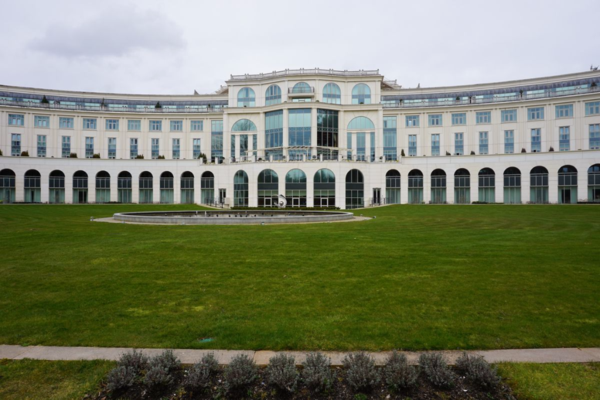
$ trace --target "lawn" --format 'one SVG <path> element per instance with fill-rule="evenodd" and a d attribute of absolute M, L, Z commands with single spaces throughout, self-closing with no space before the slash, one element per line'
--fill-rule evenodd
<path fill-rule="evenodd" d="M 600 346 L 600 240 L 600 206 L 394 206 L 357 211 L 378 218 L 364 222 L 267 226 L 148 226 L 89 222 L 90 216 L 100 217 L 124 210 L 191 209 L 195 206 L 41 206 L 0 206 L 0 281 L 0 344 L 257 349 L 383 350 L 388 349 L 468 349 Z"/>
<path fill-rule="evenodd" d="M 507 383 L 511 386 L 518 398 L 524 400 L 553 400 L 557 399 L 566 400 L 589 400 L 600 399 L 600 364 L 530 364 L 504 363 L 499 366 L 499 373 L 507 379 Z"/>
<path fill-rule="evenodd" d="M 0 398 L 7 400 L 41 399 L 50 400 L 80 399 L 87 393 L 92 393 L 96 391 L 100 382 L 116 363 L 105 361 L 49 361 L 27 360 L 0 360 Z"/>

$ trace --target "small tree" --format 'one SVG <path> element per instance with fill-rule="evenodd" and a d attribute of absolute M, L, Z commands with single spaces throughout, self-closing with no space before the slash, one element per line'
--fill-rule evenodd
<path fill-rule="evenodd" d="M 204 164 L 208 163 L 207 162 L 207 158 L 206 154 L 202 153 L 200 153 L 198 157 L 198 159 L 202 159 Z"/>
<path fill-rule="evenodd" d="M 521 153 L 526 153 L 526 149 L 524 148 L 522 148 Z"/>
<path fill-rule="evenodd" d="M 472 151 L 471 150 L 470 155 L 475 155 L 475 153 L 476 152 Z"/>
<path fill-rule="evenodd" d="M 49 101 L 47 99 L 45 95 L 44 95 L 41 101 L 41 104 L 49 104 Z"/>
<path fill-rule="evenodd" d="M 0 156 L 4 155 L 3 154 L 1 148 L 0 151 Z"/>
<path fill-rule="evenodd" d="M 161 109 L 162 107 L 163 106 L 159 103 L 161 102 L 157 102 L 155 106 L 156 109 Z"/>
<path fill-rule="evenodd" d="M 550 152 L 554 152 L 554 148 L 551 146 L 549 149 Z"/>
<path fill-rule="evenodd" d="M 401 156 L 404 157 L 405 157 L 405 153 L 403 148 L 401 151 Z"/>

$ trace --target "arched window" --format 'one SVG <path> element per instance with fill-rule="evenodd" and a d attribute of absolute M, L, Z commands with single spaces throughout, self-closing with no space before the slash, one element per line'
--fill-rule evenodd
<path fill-rule="evenodd" d="M 323 102 L 333 104 L 341 104 L 341 91 L 338 85 L 334 83 L 329 83 L 324 86 L 323 91 Z"/>
<path fill-rule="evenodd" d="M 311 93 L 312 91 L 311 87 L 306 83 L 304 82 L 298 82 L 300 83 L 296 83 L 292 89 L 292 93 Z"/>
<path fill-rule="evenodd" d="M 408 204 L 421 204 L 423 201 L 423 174 L 419 169 L 414 169 L 409 172 L 408 179 Z"/>
<path fill-rule="evenodd" d="M 600 202 L 600 164 L 596 164 L 591 166 L 588 170 L 588 201 L 593 202 Z"/>
<path fill-rule="evenodd" d="M 518 168 L 512 167 L 508 167 L 504 172 L 504 204 L 521 204 L 521 172 Z"/>
<path fill-rule="evenodd" d="M 249 194 L 248 189 L 249 185 L 248 176 L 245 171 L 239 169 L 234 176 L 234 207 L 248 207 L 248 200 Z"/>
<path fill-rule="evenodd" d="M 386 195 L 385 204 L 400 204 L 400 199 L 401 177 L 400 172 L 394 169 L 391 169 L 386 174 Z"/>
<path fill-rule="evenodd" d="M 543 204 L 549 202 L 548 195 L 548 171 L 545 167 L 537 166 L 532 169 L 530 173 L 530 202 L 536 204 Z"/>
<path fill-rule="evenodd" d="M 96 174 L 96 203 L 106 203 L 110 202 L 110 174 L 105 171 L 101 171 Z"/>
<path fill-rule="evenodd" d="M 126 171 L 121 171 L 118 176 L 118 203 L 132 203 L 132 174 Z"/>
<path fill-rule="evenodd" d="M 335 175 L 330 169 L 320 169 L 315 173 L 314 180 L 314 207 L 335 207 Z"/>
<path fill-rule="evenodd" d="M 65 203 L 65 176 L 63 172 L 58 170 L 50 172 L 49 179 L 49 203 Z"/>
<path fill-rule="evenodd" d="M 458 169 L 455 173 L 454 179 L 455 183 L 455 196 L 454 200 L 455 204 L 470 204 L 470 174 L 468 170 L 464 169 Z"/>
<path fill-rule="evenodd" d="M 232 128 L 232 132 L 253 132 L 257 131 L 256 125 L 251 121 L 247 119 L 243 119 L 239 120 L 234 124 Z"/>
<path fill-rule="evenodd" d="M 140 174 L 139 179 L 139 203 L 153 203 L 153 176 L 150 172 L 146 171 Z"/>
<path fill-rule="evenodd" d="M 362 83 L 355 85 L 352 91 L 352 104 L 371 104 L 371 94 L 370 87 L 365 84 Z"/>
<path fill-rule="evenodd" d="M 374 130 L 375 128 L 373 123 L 369 118 L 361 116 L 353 118 L 348 125 L 348 130 Z"/>
<path fill-rule="evenodd" d="M 255 93 L 253 89 L 246 87 L 239 90 L 238 95 L 238 102 L 237 106 L 240 107 L 254 107 L 255 105 Z"/>
<path fill-rule="evenodd" d="M 258 207 L 268 207 L 277 206 L 278 202 L 279 189 L 278 184 L 278 176 L 276 172 L 270 169 L 265 169 L 259 173 L 258 178 Z"/>
<path fill-rule="evenodd" d="M 559 204 L 577 204 L 577 169 L 570 165 L 565 165 L 560 168 L 558 172 L 558 196 Z"/>
<path fill-rule="evenodd" d="M 171 172 L 166 171 L 161 174 L 160 179 L 160 203 L 167 204 L 174 204 L 174 178 Z"/>
<path fill-rule="evenodd" d="M 447 176 L 445 172 L 441 169 L 435 169 L 431 174 L 431 204 L 445 204 L 447 200 L 446 199 L 446 194 Z"/>
<path fill-rule="evenodd" d="M 213 173 L 209 171 L 205 171 L 201 176 L 201 203 L 204 204 L 210 205 L 214 203 L 214 177 Z"/>
<path fill-rule="evenodd" d="M 15 200 L 15 172 L 9 169 L 4 169 L 0 171 L 0 203 L 13 203 Z"/>
<path fill-rule="evenodd" d="M 194 204 L 194 176 L 192 172 L 186 171 L 181 175 L 180 186 L 180 204 Z"/>
<path fill-rule="evenodd" d="M 478 198 L 479 202 L 494 203 L 495 201 L 495 172 L 490 168 L 484 168 L 479 171 L 478 178 Z"/>
<path fill-rule="evenodd" d="M 286 175 L 286 198 L 288 207 L 307 207 L 306 196 L 306 189 L 307 181 L 305 173 L 301 170 L 297 169 L 291 169 Z"/>
<path fill-rule="evenodd" d="M 346 178 L 346 209 L 353 209 L 360 208 L 364 207 L 364 178 L 362 172 L 356 169 L 352 169 L 347 173 Z"/>
<path fill-rule="evenodd" d="M 267 106 L 281 103 L 282 99 L 282 95 L 281 88 L 277 85 L 272 85 L 267 88 L 265 95 L 265 103 Z"/>
<path fill-rule="evenodd" d="M 36 170 L 28 170 L 24 176 L 24 187 L 25 191 L 24 200 L 27 203 L 37 203 L 41 202 L 41 174 Z"/>
<path fill-rule="evenodd" d="M 360 116 L 351 120 L 348 126 L 347 138 L 348 158 L 360 161 L 366 161 L 368 156 L 373 162 L 375 157 L 375 128 L 373 122 L 367 117 Z M 367 136 L 369 139 L 369 146 L 367 146 Z M 352 149 L 355 149 L 353 154 Z"/>
<path fill-rule="evenodd" d="M 73 177 L 73 204 L 84 204 L 88 202 L 87 193 L 88 195 L 88 176 L 86 172 L 80 170 L 75 173 Z"/>

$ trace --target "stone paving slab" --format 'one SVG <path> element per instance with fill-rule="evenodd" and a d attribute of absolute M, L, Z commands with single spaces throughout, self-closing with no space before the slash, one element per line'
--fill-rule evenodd
<path fill-rule="evenodd" d="M 552 349 L 515 349 L 468 351 L 468 353 L 482 355 L 489 363 L 508 362 L 557 363 L 577 363 L 600 362 L 600 348 L 554 348 Z M 118 360 L 122 354 L 132 350 L 131 348 L 70 347 L 50 346 L 33 346 L 27 347 L 15 345 L 0 345 L 0 359 L 6 359 L 71 360 Z M 220 365 L 228 365 L 235 356 L 244 354 L 253 359 L 258 365 L 263 366 L 267 365 L 272 357 L 279 353 L 273 351 L 223 350 L 173 349 L 174 354 L 185 364 L 192 364 L 199 361 L 206 354 L 213 353 Z M 348 353 L 344 352 L 322 352 L 331 359 L 332 366 L 341 366 L 344 358 Z M 376 365 L 383 365 L 392 352 L 368 352 L 375 360 Z M 289 351 L 284 353 L 294 357 L 298 366 L 303 364 L 309 352 Z M 454 364 L 463 351 L 442 351 L 450 365 Z M 424 352 L 410 352 L 400 351 L 407 356 L 409 364 L 417 364 L 419 356 Z M 149 356 L 154 356 L 161 353 L 165 349 L 136 349 Z"/>

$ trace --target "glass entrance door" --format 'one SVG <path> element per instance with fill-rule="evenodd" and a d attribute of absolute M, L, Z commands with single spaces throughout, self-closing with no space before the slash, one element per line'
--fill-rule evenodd
<path fill-rule="evenodd" d="M 226 189 L 219 189 L 219 204 L 221 204 L 221 205 L 225 203 L 226 195 Z"/>
<path fill-rule="evenodd" d="M 298 198 L 293 198 L 292 201 L 292 207 L 300 207 L 300 199 Z"/>
<path fill-rule="evenodd" d="M 374 188 L 373 191 L 373 204 L 376 205 L 380 205 L 381 203 L 381 189 L 379 188 Z"/>
<path fill-rule="evenodd" d="M 321 202 L 320 206 L 326 208 L 328 207 L 328 199 L 326 198 L 321 198 Z"/>
<path fill-rule="evenodd" d="M 265 198 L 264 201 L 264 206 L 267 207 L 272 207 L 272 198 Z"/>

